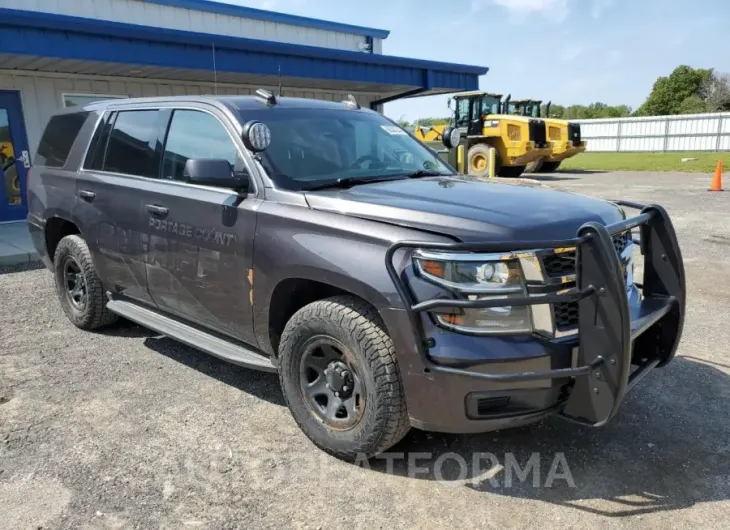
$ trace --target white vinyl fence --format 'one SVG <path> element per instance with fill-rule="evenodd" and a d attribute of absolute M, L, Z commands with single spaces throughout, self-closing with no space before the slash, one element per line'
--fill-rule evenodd
<path fill-rule="evenodd" d="M 596 152 L 677 151 L 719 151 L 730 150 L 730 112 L 722 113 L 669 116 L 575 120 L 581 127 L 582 138 L 588 142 L 587 150 Z"/>

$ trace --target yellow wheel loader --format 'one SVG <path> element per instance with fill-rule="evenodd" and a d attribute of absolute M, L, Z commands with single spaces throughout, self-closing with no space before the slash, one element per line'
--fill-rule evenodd
<path fill-rule="evenodd" d="M 508 111 L 511 114 L 516 114 L 527 117 L 542 118 L 547 124 L 547 137 L 550 147 L 550 155 L 528 164 L 526 172 L 539 172 L 548 173 L 556 171 L 563 160 L 570 158 L 586 150 L 586 142 L 582 140 L 580 124 L 549 117 L 550 102 L 546 105 L 545 118 L 542 117 L 541 100 L 515 100 L 510 103 Z"/>
<path fill-rule="evenodd" d="M 509 101 L 509 97 L 502 104 L 502 95 L 478 91 L 458 94 L 452 98 L 453 122 L 449 129 L 460 131 L 459 146 L 448 146 L 449 138 L 453 137 L 444 125 L 428 127 L 415 126 L 415 137 L 433 147 L 435 142 L 442 140 L 448 148 L 455 147 L 447 155 L 454 166 L 459 167 L 453 160 L 458 157 L 458 152 L 462 147 L 465 154 L 463 168 L 463 172 L 479 177 L 487 177 L 489 173 L 488 153 L 491 146 L 496 152 L 496 174 L 503 177 L 517 177 L 522 174 L 529 163 L 550 156 L 550 151 L 547 141 L 547 130 L 544 120 L 524 116 L 508 115 L 504 112 Z"/>

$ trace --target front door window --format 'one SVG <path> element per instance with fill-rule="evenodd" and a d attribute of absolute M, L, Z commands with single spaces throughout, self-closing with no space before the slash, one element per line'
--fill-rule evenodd
<path fill-rule="evenodd" d="M 16 150 L 13 143 L 7 110 L 0 108 L 0 161 L 2 169 L 4 190 L 9 205 L 20 205 L 22 201 L 20 190 L 20 182 L 18 172 L 16 165 Z"/>

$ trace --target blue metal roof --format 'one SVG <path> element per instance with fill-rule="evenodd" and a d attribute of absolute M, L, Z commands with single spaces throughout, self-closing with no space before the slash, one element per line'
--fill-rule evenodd
<path fill-rule="evenodd" d="M 220 14 L 304 27 L 346 33 L 368 36 L 380 39 L 386 39 L 390 32 L 385 30 L 340 23 L 293 15 L 234 5 L 208 0 L 142 0 L 150 3 Z"/>
<path fill-rule="evenodd" d="M 0 8 L 0 53 L 20 55 L 202 70 L 212 71 L 214 48 L 216 69 L 220 72 L 276 76 L 281 68 L 281 76 L 419 87 L 424 91 L 456 91 L 478 89 L 478 77 L 488 71 L 487 67 L 470 66 L 275 42 L 166 29 L 61 15 Z"/>

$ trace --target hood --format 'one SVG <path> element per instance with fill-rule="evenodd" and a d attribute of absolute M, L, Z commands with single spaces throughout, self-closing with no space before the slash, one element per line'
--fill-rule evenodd
<path fill-rule="evenodd" d="M 601 200 L 576 194 L 523 186 L 483 182 L 459 177 L 430 177 L 415 179 L 407 179 L 361 185 L 346 189 L 319 190 L 305 193 L 311 209 L 323 210 L 451 236 L 462 241 L 565 239 L 574 237 L 584 223 L 594 221 L 605 225 L 620 221 L 625 216 L 617 205 Z"/>
<path fill-rule="evenodd" d="M 500 114 L 496 115 L 487 115 L 485 120 L 511 120 L 515 122 L 524 123 L 528 123 L 531 121 L 544 121 L 544 118 L 535 118 L 527 116 L 516 115 L 508 114 Z"/>

